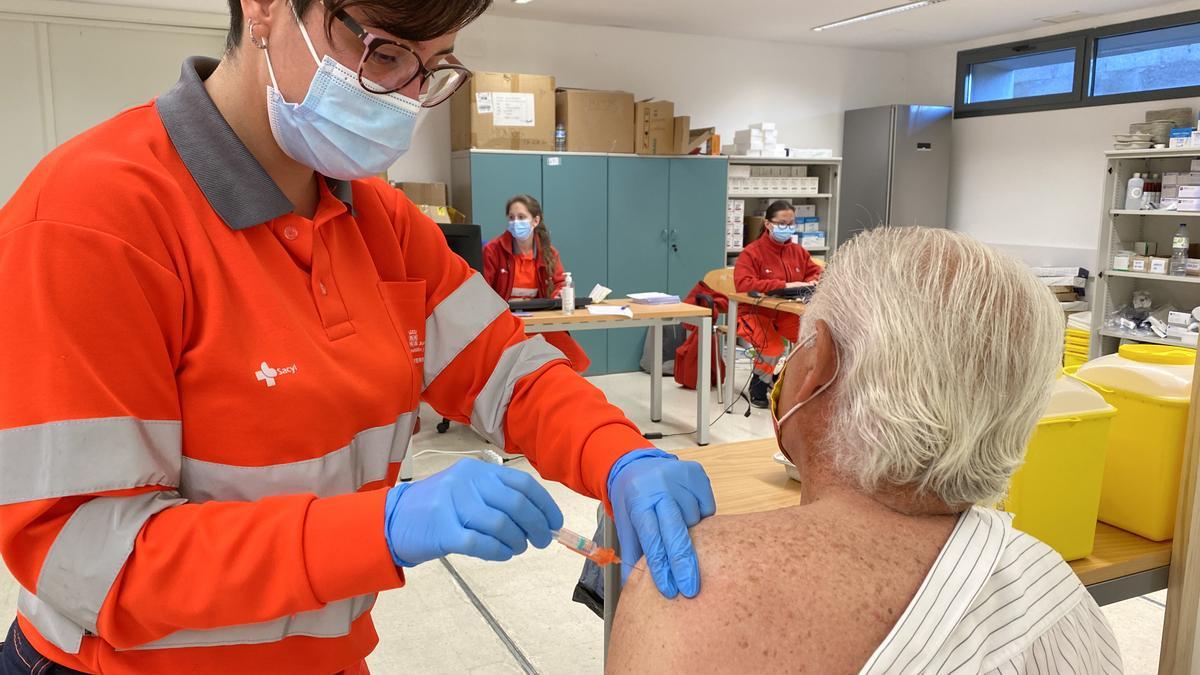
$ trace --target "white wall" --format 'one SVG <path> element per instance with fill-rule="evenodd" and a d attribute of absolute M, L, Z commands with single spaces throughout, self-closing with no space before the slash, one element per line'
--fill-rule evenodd
<path fill-rule="evenodd" d="M 781 142 L 795 147 L 825 147 L 840 151 L 843 110 L 908 100 L 904 54 L 751 41 L 485 16 L 461 34 L 456 52 L 467 65 L 475 70 L 555 75 L 560 86 L 632 91 L 638 99 L 654 97 L 675 101 L 677 115 L 690 115 L 694 127 L 713 126 L 731 143 L 733 131 L 758 120 L 778 122 Z M 449 181 L 449 116 L 446 108 L 428 112 L 412 151 L 390 172 L 393 179 Z"/>
<path fill-rule="evenodd" d="M 100 9 L 98 15 L 110 14 L 115 20 L 95 20 L 0 12 L 0 86 L 4 87 L 0 109 L 0 206 L 7 200 L 40 159 L 59 144 L 124 109 L 145 102 L 170 88 L 177 81 L 183 57 L 194 54 L 219 55 L 224 45 L 224 30 L 212 28 L 185 28 L 128 21 L 133 14 Z"/>
<path fill-rule="evenodd" d="M 1172 100 L 954 120 L 950 209 L 950 221 L 955 229 L 1011 250 L 1034 264 L 1083 265 L 1095 270 L 1105 166 L 1103 152 L 1112 148 L 1112 134 L 1127 133 L 1129 123 L 1144 121 L 1144 111 L 1183 106 L 1200 107 L 1200 99 Z M 953 105 L 957 51 L 1195 9 L 1195 2 L 1180 2 L 1147 11 L 1133 12 L 910 53 L 908 79 L 914 99 L 946 105 Z"/>

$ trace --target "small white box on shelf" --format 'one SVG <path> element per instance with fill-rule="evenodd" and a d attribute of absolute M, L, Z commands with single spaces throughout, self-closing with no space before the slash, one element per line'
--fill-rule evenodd
<path fill-rule="evenodd" d="M 1190 170 L 1192 172 L 1200 172 L 1200 159 L 1194 159 L 1191 161 Z"/>
<path fill-rule="evenodd" d="M 1164 275 L 1168 274 L 1170 258 L 1162 257 L 1150 257 L 1150 263 L 1148 272 L 1151 274 L 1157 274 Z"/>
<path fill-rule="evenodd" d="M 1193 212 L 1200 211 L 1200 198 L 1186 199 L 1180 198 L 1177 203 L 1177 210 L 1183 212 Z"/>
<path fill-rule="evenodd" d="M 1163 186 L 1160 199 L 1178 199 L 1180 195 L 1179 194 L 1180 186 L 1176 185 L 1174 186 Z"/>
<path fill-rule="evenodd" d="M 731 164 L 729 167 L 729 178 L 749 177 L 753 174 L 751 172 L 753 167 L 749 165 L 741 165 Z"/>
<path fill-rule="evenodd" d="M 1180 326 L 1185 328 L 1193 321 L 1191 313 L 1187 312 L 1169 311 L 1168 316 L 1168 324 L 1174 326 Z"/>
<path fill-rule="evenodd" d="M 1200 199 L 1200 185 L 1182 185 L 1177 188 L 1177 198 L 1182 199 Z"/>
<path fill-rule="evenodd" d="M 1178 186 L 1189 186 L 1200 185 L 1200 172 L 1190 172 L 1186 173 L 1180 173 L 1178 177 Z"/>
<path fill-rule="evenodd" d="M 1181 173 L 1177 172 L 1167 172 L 1162 174 L 1162 184 L 1164 187 L 1171 186 L 1179 186 Z"/>
<path fill-rule="evenodd" d="M 794 205 L 796 212 L 796 218 L 810 218 L 816 216 L 816 206 L 811 204 L 799 204 Z"/>
<path fill-rule="evenodd" d="M 1112 270 L 1117 271 L 1129 271 L 1132 257 L 1132 252 L 1122 252 L 1115 255 L 1113 259 Z"/>

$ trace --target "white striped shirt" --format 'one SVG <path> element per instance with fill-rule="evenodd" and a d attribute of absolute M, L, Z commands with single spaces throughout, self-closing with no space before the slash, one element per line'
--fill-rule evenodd
<path fill-rule="evenodd" d="M 1031 536 L 1013 529 L 1010 515 L 977 507 L 965 511 L 904 614 L 861 671 L 862 675 L 913 673 L 983 673 L 1003 675 L 1065 673 L 1123 673 L 1122 663 L 1115 638 L 1101 611 L 1072 570 L 1053 549 Z"/>

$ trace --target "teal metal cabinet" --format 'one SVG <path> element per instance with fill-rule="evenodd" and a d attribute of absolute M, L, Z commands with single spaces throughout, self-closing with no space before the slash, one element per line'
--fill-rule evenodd
<path fill-rule="evenodd" d="M 483 241 L 487 242 L 503 233 L 508 225 L 504 206 L 510 198 L 519 194 L 529 194 L 541 201 L 543 196 L 542 187 L 542 156 L 531 154 L 512 154 L 472 153 L 470 166 L 471 182 L 471 214 L 473 222 L 481 226 Z"/>
<path fill-rule="evenodd" d="M 542 155 L 542 203 L 553 243 L 560 255 L 565 271 L 572 273 L 577 297 L 585 297 L 596 284 L 608 285 L 608 158 L 604 156 L 576 155 Z M 588 376 L 609 373 L 607 331 L 572 331 L 572 336 L 586 351 L 591 361 Z"/>
<path fill-rule="evenodd" d="M 608 276 L 614 297 L 624 297 L 633 292 L 666 290 L 668 279 L 667 241 L 669 234 L 668 196 L 670 188 L 670 159 L 657 158 L 609 157 L 608 230 Z M 638 370 L 645 334 L 643 330 L 608 330 L 608 363 L 610 372 L 629 372 Z"/>
<path fill-rule="evenodd" d="M 452 159 L 454 203 L 469 212 L 472 221 L 481 225 L 485 242 L 501 234 L 507 225 L 504 203 L 515 194 L 527 193 L 542 201 L 554 244 L 575 281 L 577 296 L 586 295 L 597 282 L 613 289 L 613 298 L 641 291 L 666 291 L 684 296 L 708 271 L 724 266 L 725 206 L 728 164 L 725 159 L 642 157 L 627 155 L 602 155 L 474 151 L 455 154 Z M 637 371 L 643 348 L 644 329 L 577 331 L 571 333 L 591 357 L 590 375 Z"/>
<path fill-rule="evenodd" d="M 726 192 L 728 165 L 726 161 L 705 159 L 671 159 L 670 164 L 668 256 L 666 291 L 683 297 L 710 271 L 725 266 L 725 228 Z"/>

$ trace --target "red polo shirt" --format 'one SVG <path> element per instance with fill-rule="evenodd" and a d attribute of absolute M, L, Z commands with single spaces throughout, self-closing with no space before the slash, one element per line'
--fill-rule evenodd
<path fill-rule="evenodd" d="M 37 649 L 58 663 L 80 670 L 107 673 L 335 673 L 360 662 L 378 641 L 369 613 L 377 592 L 404 584 L 384 542 L 383 502 L 406 450 L 420 399 L 451 419 L 472 425 L 509 452 L 524 452 L 542 475 L 603 500 L 609 468 L 621 454 L 646 445 L 636 428 L 541 339 L 525 340 L 522 325 L 476 273 L 449 252 L 440 230 L 403 195 L 380 181 L 321 182 L 319 207 L 311 220 L 292 213 L 293 207 L 226 123 L 202 86 L 217 62 L 192 58 L 175 88 L 155 102 L 129 110 L 61 146 L 40 163 L 0 214 L 0 485 L 0 552 L 21 586 L 20 623 Z"/>

